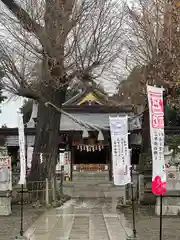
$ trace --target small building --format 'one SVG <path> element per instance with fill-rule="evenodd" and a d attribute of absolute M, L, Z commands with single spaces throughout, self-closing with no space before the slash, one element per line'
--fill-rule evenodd
<path fill-rule="evenodd" d="M 65 157 L 65 163 L 68 167 L 71 181 L 79 172 L 102 172 L 106 173 L 110 181 L 112 178 L 112 169 L 111 146 L 109 127 L 109 116 L 122 116 L 129 115 L 129 127 L 130 135 L 129 140 L 131 149 L 140 148 L 141 142 L 141 136 L 140 132 L 141 128 L 141 123 L 139 118 L 134 115 L 132 106 L 114 106 L 110 100 L 109 102 L 107 95 L 97 90 L 90 88 L 81 92 L 63 104 L 62 108 L 64 112 L 70 114 L 71 118 L 62 113 L 61 117 L 59 133 L 59 146 L 60 152 L 65 151 L 64 157 Z M 17 156 L 18 144 L 18 128 L 0 128 L 0 135 L 4 140 L 5 144 L 8 148 L 9 153 L 14 156 Z M 36 129 L 37 105 L 35 102 L 31 111 L 31 116 L 25 129 L 25 134 L 27 149 L 29 147 L 33 147 L 34 143 Z M 72 120 L 77 118 L 80 122 Z M 78 122 L 86 123 L 84 125 Z"/>

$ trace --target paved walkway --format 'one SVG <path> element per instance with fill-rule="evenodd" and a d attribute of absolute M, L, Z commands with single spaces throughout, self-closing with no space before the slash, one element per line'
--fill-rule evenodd
<path fill-rule="evenodd" d="M 138 236 L 138 240 L 159 240 L 159 236 L 160 220 L 159 216 L 156 216 L 154 207 L 148 206 L 139 206 L 139 208 L 136 204 L 136 212 L 135 216 L 136 224 L 136 228 Z M 180 240 L 180 220 L 179 216 L 163 216 L 162 227 L 163 227 L 162 234 L 162 239 L 165 240 Z M 125 208 L 121 210 L 121 212 L 123 211 L 127 220 L 132 223 L 132 209 L 130 208 Z"/>
<path fill-rule="evenodd" d="M 12 214 L 8 216 L 0 216 L 0 240 L 14 240 L 15 236 L 16 236 L 19 234 L 20 228 L 20 205 L 12 205 Z M 38 208 L 38 209 L 26 204 L 24 207 L 24 230 L 27 230 L 38 218 L 40 216 L 44 213 L 45 209 L 43 208 Z"/>
<path fill-rule="evenodd" d="M 44 214 L 26 231 L 25 235 L 31 240 L 92 240 L 124 240 L 133 233 L 127 225 L 123 214 L 117 214 L 115 207 L 116 207 L 116 204 L 109 200 L 103 199 L 94 199 L 90 200 L 72 200 L 66 203 L 62 208 L 52 209 Z"/>

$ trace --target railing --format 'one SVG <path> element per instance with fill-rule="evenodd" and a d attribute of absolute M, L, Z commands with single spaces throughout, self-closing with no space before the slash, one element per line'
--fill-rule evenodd
<path fill-rule="evenodd" d="M 24 203 L 31 203 L 35 204 L 35 206 L 40 204 L 43 205 L 47 205 L 51 204 L 57 200 L 60 200 L 63 195 L 63 173 L 60 179 L 53 178 L 50 180 L 46 179 L 43 181 L 34 181 L 32 182 L 28 181 L 26 185 L 27 186 L 24 186 L 23 194 L 24 198 Z M 16 204 L 16 203 L 20 202 L 21 196 L 21 187 L 22 186 L 18 185 L 17 186 L 13 188 L 12 199 L 12 203 Z"/>

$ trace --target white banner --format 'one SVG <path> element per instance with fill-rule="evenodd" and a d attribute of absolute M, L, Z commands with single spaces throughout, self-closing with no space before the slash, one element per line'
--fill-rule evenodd
<path fill-rule="evenodd" d="M 165 194 L 166 190 L 166 174 L 165 170 L 164 151 L 164 116 L 163 95 L 163 88 L 159 88 L 150 86 L 147 86 L 148 99 L 149 107 L 150 129 L 151 144 L 152 154 L 152 186 L 152 192 L 157 195 Z"/>
<path fill-rule="evenodd" d="M 19 145 L 20 161 L 20 177 L 19 184 L 26 184 L 26 167 L 25 150 L 25 144 L 24 129 L 23 116 L 19 111 L 18 113 L 18 125 L 19 141 Z"/>
<path fill-rule="evenodd" d="M 131 182 L 130 169 L 130 152 L 128 148 L 128 118 L 127 116 L 123 117 L 109 117 L 110 127 L 111 136 L 112 150 L 113 173 L 114 179 L 114 184 L 117 185 L 125 185 Z"/>

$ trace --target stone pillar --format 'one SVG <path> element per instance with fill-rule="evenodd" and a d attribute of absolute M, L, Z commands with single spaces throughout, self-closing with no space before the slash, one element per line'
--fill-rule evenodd
<path fill-rule="evenodd" d="M 143 202 L 144 198 L 144 175 L 143 174 L 139 174 L 139 179 L 138 183 L 139 187 L 138 185 L 139 195 L 139 201 L 140 203 Z"/>
<path fill-rule="evenodd" d="M 162 214 L 165 215 L 170 216 L 174 215 L 179 216 L 180 212 L 180 197 L 177 196 L 180 196 L 180 191 L 175 191 L 171 190 L 173 191 L 167 191 L 165 195 L 171 195 L 171 197 L 167 197 L 163 197 L 162 206 Z M 160 213 L 160 198 L 159 196 L 157 197 L 156 198 L 155 212 L 159 217 Z M 176 197 L 172 197 L 173 195 Z"/>
<path fill-rule="evenodd" d="M 180 213 L 180 173 L 176 168 L 175 166 L 172 166 L 166 170 L 167 172 L 167 185 L 166 183 L 167 192 L 165 193 L 165 197 L 163 197 L 163 206 L 162 204 L 163 215 L 179 215 Z M 156 199 L 155 213 L 158 215 L 160 214 L 160 201 L 158 196 Z"/>
<path fill-rule="evenodd" d="M 2 156 L 2 158 L 0 155 L 0 216 L 6 216 L 11 214 L 11 195 L 12 187 L 11 166 L 9 169 L 9 165 L 11 165 L 11 162 L 8 156 L 7 157 Z"/>
<path fill-rule="evenodd" d="M 0 216 L 7 216 L 11 214 L 11 195 L 9 191 L 0 191 Z"/>

